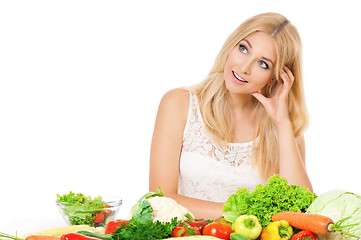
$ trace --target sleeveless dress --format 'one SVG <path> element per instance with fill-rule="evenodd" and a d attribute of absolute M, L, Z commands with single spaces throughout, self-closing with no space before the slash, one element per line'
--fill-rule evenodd
<path fill-rule="evenodd" d="M 219 202 L 223 203 L 227 201 L 228 197 L 241 187 L 247 187 L 248 190 L 254 189 L 256 185 L 265 183 L 259 174 L 256 167 L 252 167 L 250 155 L 252 148 L 253 141 L 245 143 L 231 143 L 226 147 L 219 146 L 206 131 L 201 114 L 197 96 L 190 93 L 190 101 L 187 121 L 183 135 L 183 143 L 180 160 L 180 169 L 178 185 L 178 194 L 194 198 L 215 202 Z"/>

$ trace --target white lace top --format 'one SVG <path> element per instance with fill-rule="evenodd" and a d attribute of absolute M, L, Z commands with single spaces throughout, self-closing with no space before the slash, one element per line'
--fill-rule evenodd
<path fill-rule="evenodd" d="M 253 142 L 241 143 L 230 143 L 227 147 L 223 148 L 220 146 L 206 133 L 198 102 L 197 95 L 190 94 L 190 100 L 188 117 L 183 136 L 183 143 L 180 161 L 180 171 L 178 187 L 178 193 L 185 196 L 216 202 L 225 202 L 231 194 L 241 187 L 247 187 L 247 189 L 253 189 L 256 185 L 264 183 L 256 168 L 252 168 L 250 162 L 250 153 Z"/>

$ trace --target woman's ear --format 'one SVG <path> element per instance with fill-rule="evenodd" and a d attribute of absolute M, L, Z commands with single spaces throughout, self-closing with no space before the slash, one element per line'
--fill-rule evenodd
<path fill-rule="evenodd" d="M 277 80 L 275 76 L 274 75 L 268 84 L 270 85 L 274 85 L 277 81 Z"/>

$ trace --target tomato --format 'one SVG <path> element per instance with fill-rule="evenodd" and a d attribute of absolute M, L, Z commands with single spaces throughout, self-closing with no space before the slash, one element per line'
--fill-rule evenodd
<path fill-rule="evenodd" d="M 201 220 L 197 219 L 193 222 L 189 222 L 189 224 L 188 222 L 189 226 L 196 228 L 198 230 L 202 233 L 202 232 L 204 228 L 204 227 L 209 223 L 204 220 Z"/>
<path fill-rule="evenodd" d="M 199 219 L 195 219 L 194 221 L 188 221 L 178 224 L 178 227 L 191 227 L 195 228 L 202 234 L 203 229 L 208 223 L 207 221 Z"/>
<path fill-rule="evenodd" d="M 194 230 L 195 233 L 191 235 L 201 235 L 200 231 L 198 230 L 197 229 L 197 228 L 189 226 L 188 227 L 178 226 L 174 228 L 172 232 L 171 237 L 183 237 L 188 236 L 187 228 L 188 229 L 190 229 Z"/>
<path fill-rule="evenodd" d="M 95 223 L 99 223 L 103 221 L 105 216 L 103 212 L 99 212 L 101 213 L 97 213 L 94 220 Z"/>
<path fill-rule="evenodd" d="M 119 220 L 114 220 L 109 222 L 106 227 L 105 234 L 109 234 L 116 231 L 118 228 L 122 227 L 122 223 L 123 223 L 127 226 L 130 224 L 125 220 L 117 219 Z"/>
<path fill-rule="evenodd" d="M 230 235 L 233 231 L 232 228 L 227 225 L 217 222 L 212 222 L 204 227 L 203 231 L 203 235 L 213 236 L 219 238 L 223 239 L 228 240 L 230 239 Z"/>

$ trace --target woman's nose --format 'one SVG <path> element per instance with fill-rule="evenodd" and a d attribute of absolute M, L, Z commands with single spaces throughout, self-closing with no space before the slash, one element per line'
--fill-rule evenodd
<path fill-rule="evenodd" d="M 251 60 L 246 60 L 248 61 L 243 61 L 243 62 L 239 64 L 239 70 L 245 74 L 249 74 L 247 75 L 251 74 L 251 70 L 252 62 Z"/>

